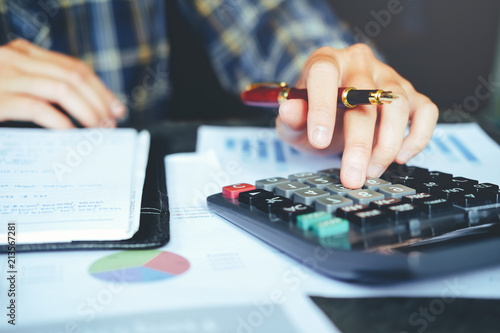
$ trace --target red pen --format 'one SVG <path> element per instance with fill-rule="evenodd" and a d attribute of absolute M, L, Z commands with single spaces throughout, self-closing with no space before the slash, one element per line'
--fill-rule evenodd
<path fill-rule="evenodd" d="M 283 82 L 271 82 L 267 83 L 257 83 L 249 85 L 245 91 L 241 93 L 241 98 L 244 104 L 253 106 L 264 107 L 278 107 L 284 101 L 290 99 L 302 99 L 307 101 L 307 90 L 289 87 L 287 83 Z M 371 104 L 376 105 L 389 104 L 398 97 L 391 92 L 377 89 L 373 90 L 361 90 L 351 87 L 338 87 L 337 106 L 344 108 L 353 108 L 361 104 Z"/>

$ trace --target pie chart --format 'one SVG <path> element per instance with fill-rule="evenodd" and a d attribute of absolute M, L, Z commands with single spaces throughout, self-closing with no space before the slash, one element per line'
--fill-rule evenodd
<path fill-rule="evenodd" d="M 189 269 L 190 265 L 187 259 L 174 253 L 160 250 L 138 250 L 136 251 L 124 251 L 112 254 L 95 261 L 89 268 L 89 273 L 96 278 L 101 280 L 115 282 L 149 282 L 168 279 L 181 275 Z"/>

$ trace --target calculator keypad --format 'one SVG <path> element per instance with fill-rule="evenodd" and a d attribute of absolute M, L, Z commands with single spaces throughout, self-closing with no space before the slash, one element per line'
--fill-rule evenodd
<path fill-rule="evenodd" d="M 280 221 L 294 226 L 303 233 L 319 238 L 321 244 L 341 244 L 343 248 L 351 248 L 349 237 L 354 228 L 360 233 L 371 228 L 383 228 L 388 225 L 394 226 L 407 224 L 409 233 L 415 236 L 432 233 L 432 227 L 422 225 L 423 221 L 427 221 L 461 211 L 495 205 L 500 202 L 500 191 L 498 185 L 489 183 L 480 183 L 473 179 L 458 177 L 443 172 L 392 164 L 380 178 L 368 178 L 362 189 L 347 189 L 339 182 L 340 170 L 335 168 L 322 170 L 315 172 L 303 172 L 290 175 L 286 178 L 282 177 L 275 177 L 258 180 L 255 186 L 248 184 L 237 184 L 224 187 L 222 195 L 229 199 L 238 198 L 238 202 L 269 215 L 270 221 Z"/>

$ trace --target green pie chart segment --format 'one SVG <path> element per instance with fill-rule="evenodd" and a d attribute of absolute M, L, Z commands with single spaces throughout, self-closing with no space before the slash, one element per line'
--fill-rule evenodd
<path fill-rule="evenodd" d="M 142 250 L 140 251 L 125 251 L 112 254 L 95 261 L 89 268 L 89 273 L 96 278 L 106 281 L 121 282 L 148 282 L 168 279 L 182 274 L 189 269 L 190 265 L 187 259 L 174 253 L 160 250 Z"/>

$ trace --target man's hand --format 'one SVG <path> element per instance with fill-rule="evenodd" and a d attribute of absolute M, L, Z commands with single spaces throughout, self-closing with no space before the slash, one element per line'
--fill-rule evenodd
<path fill-rule="evenodd" d="M 106 126 L 116 126 L 116 118 L 122 117 L 125 113 L 125 107 L 103 84 L 88 66 L 82 62 L 68 56 L 46 50 L 32 44 L 27 41 L 19 39 L 0 47 L 0 121 L 12 120 L 33 122 L 41 126 L 61 129 L 74 127 L 69 118 L 52 106 L 56 103 L 85 127 Z"/>
<path fill-rule="evenodd" d="M 412 85 L 398 74 L 393 69 L 375 58 L 370 48 L 363 44 L 357 44 L 342 50 L 325 47 L 317 50 L 308 59 L 296 87 L 308 89 L 308 102 L 299 99 L 285 101 L 280 107 L 276 126 L 281 138 L 299 149 L 310 151 L 343 152 L 341 168 L 341 181 L 344 186 L 350 188 L 360 188 L 367 177 L 379 177 L 391 162 L 405 163 L 422 150 L 430 140 L 438 115 L 438 108 L 427 97 L 415 91 Z M 337 109 L 337 87 L 355 87 L 359 89 L 381 89 L 392 92 L 400 97 L 391 103 L 380 106 L 365 105 L 350 109 Z M 405 129 L 410 119 L 410 133 L 404 138 Z"/>

